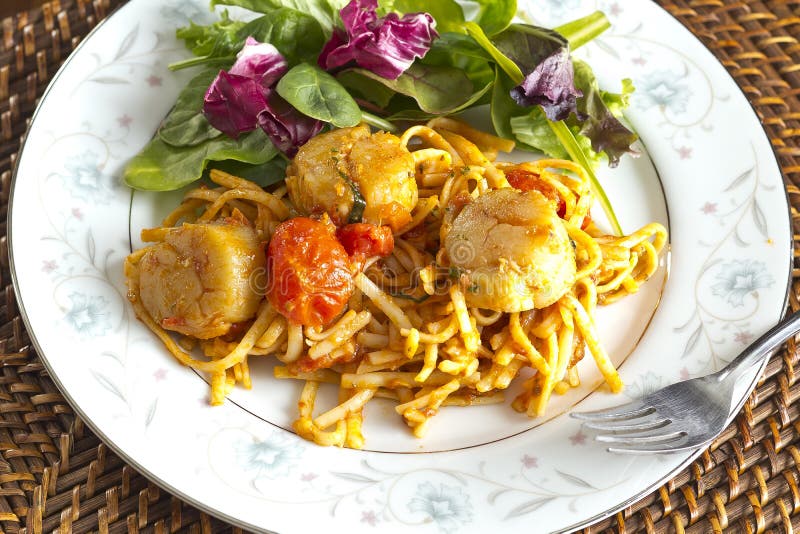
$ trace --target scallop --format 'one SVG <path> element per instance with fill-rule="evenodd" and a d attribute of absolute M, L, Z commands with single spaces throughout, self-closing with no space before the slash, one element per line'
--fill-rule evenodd
<path fill-rule="evenodd" d="M 226 334 L 233 325 L 253 318 L 263 297 L 263 288 L 259 288 L 259 281 L 264 279 L 266 261 L 255 232 L 250 226 L 237 223 L 218 222 L 206 224 L 185 224 L 168 230 L 164 240 L 149 247 L 139 262 L 139 293 L 142 304 L 155 321 L 164 328 L 201 339 L 208 339 Z"/>
<path fill-rule="evenodd" d="M 536 191 L 521 192 L 510 188 L 489 191 L 466 205 L 454 219 L 451 228 L 445 237 L 444 246 L 453 272 L 458 274 L 458 280 L 469 306 L 510 313 L 545 307 L 555 302 L 573 286 L 576 273 L 575 251 L 565 226 L 545 197 Z"/>
<path fill-rule="evenodd" d="M 385 132 L 371 134 L 368 125 L 361 126 L 336 130 L 316 136 L 303 146 L 287 169 L 286 184 L 291 201 L 304 214 L 327 213 L 335 224 L 342 225 L 351 222 L 365 222 L 377 225 L 388 225 L 395 231 L 411 221 L 411 212 L 417 203 L 418 195 L 412 154 L 401 144 L 399 137 Z"/>

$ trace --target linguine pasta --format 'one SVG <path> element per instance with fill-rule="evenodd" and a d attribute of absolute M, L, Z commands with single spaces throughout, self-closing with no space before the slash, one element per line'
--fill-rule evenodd
<path fill-rule="evenodd" d="M 143 230 L 142 238 L 155 244 L 129 255 L 124 265 L 134 312 L 181 363 L 210 375 L 212 404 L 220 404 L 236 384 L 251 388 L 249 360 L 272 356 L 280 361 L 274 377 L 304 382 L 294 427 L 298 434 L 318 444 L 362 448 L 363 408 L 374 397 L 393 400 L 397 414 L 420 438 L 442 405 L 465 406 L 504 402 L 503 392 L 515 380 L 524 380 L 522 392 L 510 405 L 531 418 L 544 414 L 551 396 L 580 385 L 576 365 L 588 351 L 613 392 L 621 391 L 623 383 L 600 342 L 594 319 L 598 307 L 635 292 L 656 270 L 668 237 L 662 225 L 653 222 L 627 236 L 605 235 L 591 220 L 592 193 L 585 171 L 570 161 L 547 159 L 517 164 L 497 161 L 497 153 L 513 149 L 513 143 L 474 129 L 458 121 L 442 118 L 406 130 L 399 137 L 400 148 L 411 153 L 416 194 L 408 216 L 396 218 L 391 230 L 395 246 L 386 257 L 366 257 L 352 273 L 352 291 L 342 311 L 329 323 L 315 327 L 292 322 L 263 295 L 270 290 L 269 267 L 245 254 L 249 285 L 256 288 L 247 320 L 229 320 L 234 325 L 221 335 L 203 336 L 207 329 L 155 317 L 144 294 L 157 279 L 168 290 L 166 278 L 153 277 L 155 247 L 178 247 L 176 234 L 187 225 L 215 225 L 243 229 L 259 243 L 269 242 L 281 222 L 309 211 L 294 203 L 285 183 L 265 190 L 255 184 L 214 169 L 209 176 L 216 186 L 192 189 L 159 228 Z M 315 406 L 320 385 L 331 384 L 339 389 L 339 404 L 325 409 Z M 536 259 L 529 265 L 501 254 L 492 257 L 493 239 L 516 255 L 523 246 L 522 257 Z M 509 208 L 495 214 L 497 202 Z M 194 248 L 213 247 L 193 240 Z M 327 213 L 315 215 L 330 224 Z"/>

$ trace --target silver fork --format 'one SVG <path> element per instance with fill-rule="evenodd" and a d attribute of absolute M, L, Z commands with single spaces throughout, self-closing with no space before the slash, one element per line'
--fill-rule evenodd
<path fill-rule="evenodd" d="M 787 317 L 760 337 L 719 372 L 673 384 L 624 405 L 600 411 L 571 413 L 572 417 L 584 421 L 583 426 L 602 432 L 595 439 L 609 444 L 609 452 L 641 454 L 674 452 L 697 448 L 711 442 L 728 424 L 734 404 L 734 385 L 743 372 L 762 359 L 800 330 L 800 310 Z"/>

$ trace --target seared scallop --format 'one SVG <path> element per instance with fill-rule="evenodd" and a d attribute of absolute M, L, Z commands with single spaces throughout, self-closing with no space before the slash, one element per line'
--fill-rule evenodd
<path fill-rule="evenodd" d="M 185 224 L 168 230 L 163 241 L 151 246 L 141 259 L 139 265 L 139 292 L 142 304 L 156 322 L 166 329 L 202 339 L 208 339 L 226 334 L 234 324 L 246 321 L 255 316 L 263 294 L 258 287 L 258 277 L 265 272 L 265 259 L 254 230 L 245 224 L 220 222 L 205 224 Z"/>
<path fill-rule="evenodd" d="M 383 132 L 371 134 L 367 125 L 336 130 L 316 136 L 303 146 L 287 169 L 286 183 L 290 199 L 304 214 L 327 212 L 336 225 L 362 221 L 380 226 L 387 225 L 396 231 L 411 220 L 411 211 L 418 201 L 418 191 L 414 173 L 413 157 L 396 136 Z"/>
<path fill-rule="evenodd" d="M 555 302 L 573 286 L 576 272 L 575 252 L 565 226 L 549 202 L 537 191 L 523 192 L 507 188 L 487 192 L 465 206 L 455 218 L 445 238 L 444 244 L 452 271 L 456 274 L 469 306 L 505 312 L 516 312 L 545 307 Z"/>

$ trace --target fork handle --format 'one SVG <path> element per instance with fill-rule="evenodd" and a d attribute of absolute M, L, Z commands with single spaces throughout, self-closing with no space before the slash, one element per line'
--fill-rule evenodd
<path fill-rule="evenodd" d="M 732 373 L 749 368 L 779 346 L 785 341 L 800 331 L 800 310 L 786 317 L 776 325 L 765 333 L 750 345 L 726 366 L 714 375 L 718 382 L 723 380 Z"/>

